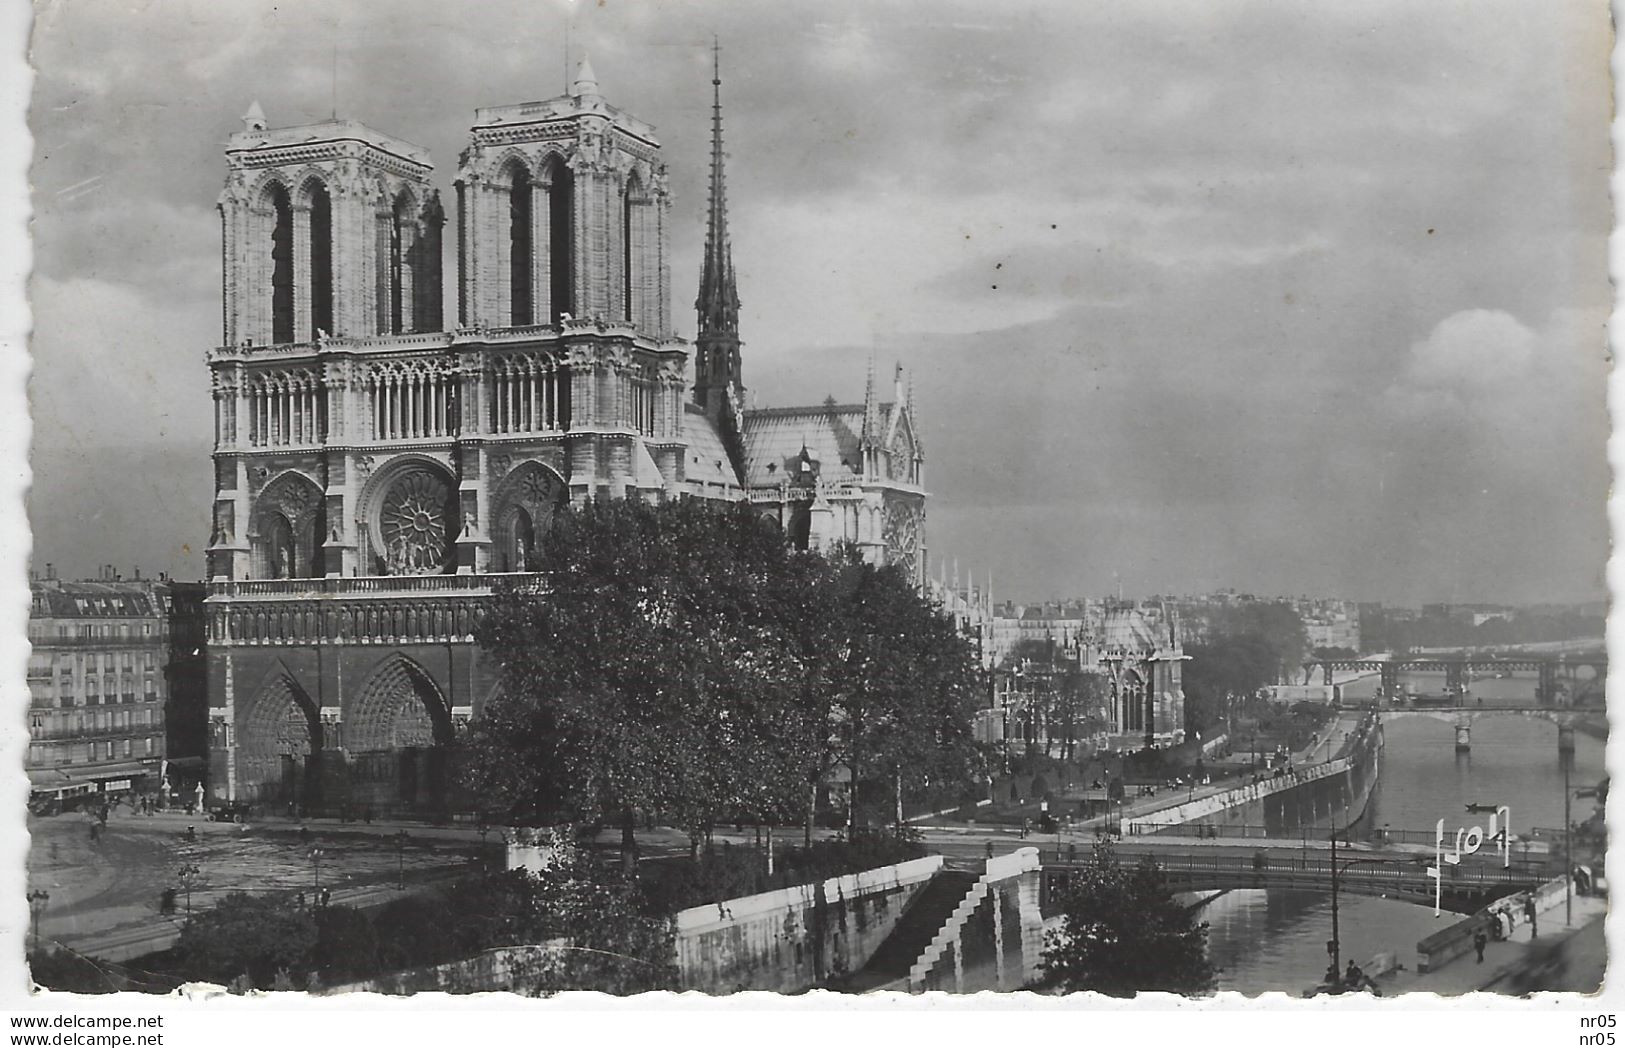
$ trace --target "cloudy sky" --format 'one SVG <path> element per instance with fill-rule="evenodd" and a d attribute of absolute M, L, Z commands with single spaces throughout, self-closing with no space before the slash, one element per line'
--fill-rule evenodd
<path fill-rule="evenodd" d="M 677 195 L 673 274 L 680 333 L 690 337 L 702 227 L 711 34 L 722 37 L 735 263 L 739 271 L 746 381 L 760 405 L 858 400 L 869 355 L 913 369 L 928 455 L 930 545 L 1014 598 L 1241 589 L 1390 601 L 1595 599 L 1604 595 L 1608 173 L 1608 14 L 1602 2 L 1220 3 L 687 3 L 490 0 L 479 4 L 47 0 L 38 6 L 34 40 L 34 563 L 87 574 L 101 561 L 198 578 L 208 530 L 210 410 L 204 354 L 220 338 L 218 194 L 224 141 L 256 98 L 275 127 L 349 115 L 431 149 L 446 197 L 474 108 L 561 94 L 567 50 L 589 52 L 606 96 L 659 127 Z"/>

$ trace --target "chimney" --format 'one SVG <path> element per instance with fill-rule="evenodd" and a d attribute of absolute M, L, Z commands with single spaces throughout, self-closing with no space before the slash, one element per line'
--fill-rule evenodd
<path fill-rule="evenodd" d="M 56 574 L 54 566 L 51 562 L 47 562 L 45 567 L 46 569 L 46 578 L 49 580 L 56 580 Z"/>
<path fill-rule="evenodd" d="M 141 572 L 138 565 L 134 569 L 133 576 L 135 581 L 140 581 L 142 577 Z"/>

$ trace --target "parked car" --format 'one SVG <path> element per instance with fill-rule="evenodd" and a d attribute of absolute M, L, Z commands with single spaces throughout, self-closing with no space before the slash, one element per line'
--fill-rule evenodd
<path fill-rule="evenodd" d="M 242 823 L 251 815 L 251 809 L 249 805 L 241 803 L 230 803 L 214 807 L 209 810 L 208 817 L 209 821 Z"/>

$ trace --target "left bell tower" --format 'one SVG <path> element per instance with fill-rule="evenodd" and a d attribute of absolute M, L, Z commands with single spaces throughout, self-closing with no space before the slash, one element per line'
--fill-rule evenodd
<path fill-rule="evenodd" d="M 426 150 L 349 120 L 270 130 L 257 102 L 244 117 L 244 130 L 232 134 L 226 151 L 229 173 L 219 204 L 223 230 L 223 346 L 311 343 L 325 336 L 363 337 L 368 335 L 442 330 L 440 272 L 442 212 L 430 179 L 432 167 Z"/>
<path fill-rule="evenodd" d="M 222 343 L 209 357 L 215 406 L 215 496 L 207 572 L 214 579 L 310 578 L 344 574 L 350 541 L 343 450 L 358 420 L 345 421 L 356 341 L 443 330 L 441 274 L 443 211 L 431 182 L 432 166 L 426 150 L 350 120 L 272 129 L 256 102 L 226 146 L 227 179 L 217 204 L 222 222 Z"/>

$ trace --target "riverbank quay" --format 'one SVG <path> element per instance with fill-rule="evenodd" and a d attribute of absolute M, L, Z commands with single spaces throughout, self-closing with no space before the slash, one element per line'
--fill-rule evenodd
<path fill-rule="evenodd" d="M 1565 971 L 1557 976 L 1558 984 L 1532 987 L 1569 992 L 1597 992 L 1606 966 L 1606 946 L 1602 936 L 1609 900 L 1595 896 L 1573 896 L 1573 922 L 1565 925 L 1562 895 L 1558 892 L 1555 903 L 1539 914 L 1535 927 L 1520 921 L 1506 938 L 1487 942 L 1483 962 L 1479 963 L 1471 950 L 1432 970 L 1420 973 L 1412 963 L 1375 979 L 1383 997 L 1425 992 L 1449 997 L 1474 992 L 1517 994 L 1527 992 L 1521 981 L 1551 967 L 1551 953 L 1563 954 Z M 1459 921 L 1461 916 L 1446 913 L 1439 922 Z M 1413 946 L 1400 952 L 1401 956 L 1415 956 Z"/>

